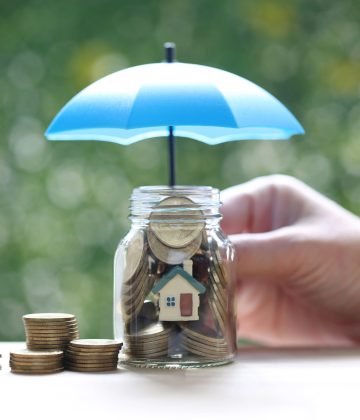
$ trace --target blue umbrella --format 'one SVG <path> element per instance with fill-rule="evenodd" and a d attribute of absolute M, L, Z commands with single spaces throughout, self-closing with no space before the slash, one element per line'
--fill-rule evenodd
<path fill-rule="evenodd" d="M 165 43 L 166 62 L 142 65 L 115 72 L 91 84 L 75 96 L 61 109 L 48 128 L 45 135 L 48 140 L 92 140 L 107 141 L 127 145 L 152 137 L 168 136 L 170 167 L 170 186 L 175 185 L 174 136 L 187 137 L 212 145 L 235 140 L 275 140 L 288 139 L 293 135 L 305 133 L 303 128 L 294 116 L 274 97 L 266 91 L 253 83 L 241 77 L 219 69 L 200 65 L 180 63 L 174 61 L 174 43 Z"/>

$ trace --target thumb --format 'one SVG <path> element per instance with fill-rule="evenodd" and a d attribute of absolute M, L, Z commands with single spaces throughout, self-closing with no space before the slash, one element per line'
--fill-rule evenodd
<path fill-rule="evenodd" d="M 299 254 L 297 251 L 296 240 L 297 236 L 294 227 L 287 227 L 277 230 L 263 233 L 230 235 L 229 237 L 236 251 L 236 279 L 246 278 L 269 279 L 269 278 L 284 282 L 293 276 L 301 266 L 299 259 Z"/>

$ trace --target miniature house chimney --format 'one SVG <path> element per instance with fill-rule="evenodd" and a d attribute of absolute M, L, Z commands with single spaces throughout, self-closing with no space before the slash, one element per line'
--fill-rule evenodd
<path fill-rule="evenodd" d="M 192 276 L 193 272 L 193 261 L 189 259 L 188 260 L 184 260 L 183 265 L 184 270 L 190 275 Z"/>

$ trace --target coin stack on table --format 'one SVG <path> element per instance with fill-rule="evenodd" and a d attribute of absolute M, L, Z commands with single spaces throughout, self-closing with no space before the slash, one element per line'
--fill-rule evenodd
<path fill-rule="evenodd" d="M 229 347 L 227 341 L 222 337 L 220 337 L 216 334 L 214 334 L 214 330 L 209 330 L 205 332 L 198 332 L 205 328 L 197 322 L 193 322 L 188 326 L 184 323 L 182 324 L 183 332 L 183 344 L 186 349 L 195 354 L 206 358 L 215 359 L 219 358 L 226 357 L 229 351 Z"/>
<path fill-rule="evenodd" d="M 112 371 L 117 369 L 118 359 L 118 355 L 122 345 L 122 343 L 116 340 L 98 339 L 78 339 L 70 342 L 65 352 L 65 368 L 72 371 L 83 372 L 99 372 Z"/>
<path fill-rule="evenodd" d="M 143 358 L 149 358 L 163 356 L 168 356 L 168 349 L 171 327 L 166 327 L 161 323 L 157 323 L 146 327 L 134 333 L 125 336 L 124 338 L 128 345 L 128 353 L 136 357 Z"/>
<path fill-rule="evenodd" d="M 130 357 L 148 359 L 169 357 L 174 347 L 179 354 L 179 344 L 181 354 L 210 359 L 226 359 L 234 350 L 234 343 L 229 342 L 227 328 L 232 326 L 232 310 L 228 297 L 228 276 L 219 245 L 223 239 L 220 233 L 206 230 L 203 213 L 190 199 L 183 197 L 168 197 L 160 202 L 154 212 L 150 214 L 148 226 L 135 231 L 127 240 L 121 295 L 122 318 L 125 323 L 124 348 L 124 362 Z M 184 261 L 190 261 L 193 268 L 193 277 L 206 288 L 206 293 L 199 295 L 200 302 L 199 311 L 200 320 L 196 322 L 159 321 L 159 297 L 151 291 L 155 284 L 175 266 L 185 267 Z M 142 316 L 145 302 L 148 306 L 150 300 L 156 312 L 145 329 Z M 171 346 L 175 341 L 176 346 Z"/>
<path fill-rule="evenodd" d="M 36 352 L 29 350 L 19 350 L 17 351 L 10 352 L 10 362 L 11 372 L 25 374 L 47 374 L 60 372 L 64 370 L 63 359 L 63 351 L 36 351 Z"/>
<path fill-rule="evenodd" d="M 28 314 L 23 316 L 23 321 L 25 329 L 27 348 L 31 350 L 63 350 L 71 340 L 79 338 L 79 334 L 77 321 L 74 315 L 61 313 L 38 313 L 34 314 Z"/>

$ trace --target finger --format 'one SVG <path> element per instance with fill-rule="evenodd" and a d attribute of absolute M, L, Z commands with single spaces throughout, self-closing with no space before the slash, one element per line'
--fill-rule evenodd
<path fill-rule="evenodd" d="M 230 239 L 236 251 L 236 261 L 235 265 L 236 277 L 238 280 L 245 277 L 247 278 L 266 279 L 272 278 L 277 279 L 281 282 L 290 280 L 301 269 L 301 264 L 297 250 L 296 241 L 296 233 L 294 228 L 289 227 L 270 232 L 254 234 L 242 234 L 230 235 Z"/>
<path fill-rule="evenodd" d="M 226 234 L 234 234 L 238 233 L 247 232 L 251 230 L 253 213 L 254 207 L 254 201 L 252 195 L 245 192 L 239 192 L 239 193 L 228 198 L 222 200 L 223 206 L 222 204 L 221 212 L 223 217 L 221 221 L 221 226 Z"/>
<path fill-rule="evenodd" d="M 223 217 L 221 224 L 223 230 L 228 234 L 234 234 L 244 232 L 251 232 L 256 233 L 271 230 L 272 226 L 272 220 L 273 208 L 275 204 L 276 195 L 274 186 L 269 177 L 265 177 L 255 179 L 246 183 L 222 191 L 221 198 L 223 204 L 221 210 Z"/>

